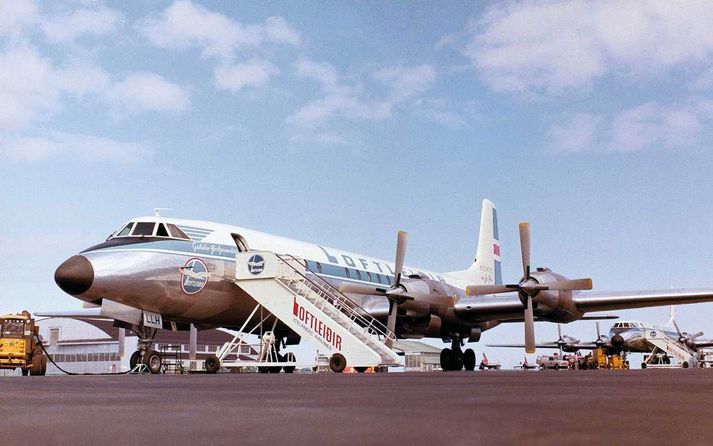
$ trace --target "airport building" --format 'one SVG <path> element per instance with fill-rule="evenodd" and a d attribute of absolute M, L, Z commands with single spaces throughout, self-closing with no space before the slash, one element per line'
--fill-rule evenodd
<path fill-rule="evenodd" d="M 436 347 L 422 342 L 412 341 L 397 341 L 394 345 L 394 349 L 404 355 L 404 372 L 429 372 L 441 370 L 440 359 L 441 348 Z"/>

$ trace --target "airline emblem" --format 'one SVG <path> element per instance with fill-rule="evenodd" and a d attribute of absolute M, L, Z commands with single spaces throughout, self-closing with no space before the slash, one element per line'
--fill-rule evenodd
<path fill-rule="evenodd" d="M 262 256 L 256 254 L 251 257 L 248 261 L 248 271 L 252 274 L 256 275 L 262 273 L 264 269 L 265 260 Z"/>
<path fill-rule="evenodd" d="M 196 294 L 202 290 L 208 282 L 209 274 L 206 264 L 201 260 L 197 258 L 193 258 L 188 260 L 183 268 L 181 268 L 181 287 L 184 293 L 191 295 Z"/>

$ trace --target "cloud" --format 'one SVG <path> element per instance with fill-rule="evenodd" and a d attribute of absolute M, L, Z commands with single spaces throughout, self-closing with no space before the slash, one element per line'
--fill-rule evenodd
<path fill-rule="evenodd" d="M 490 7 L 471 27 L 471 39 L 464 52 L 484 81 L 496 90 L 513 92 L 536 91 L 555 92 L 588 85 L 595 80 L 614 73 L 639 75 L 662 72 L 684 64 L 698 65 L 708 60 L 713 53 L 713 34 L 709 31 L 713 18 L 713 2 L 688 2 L 684 4 L 669 1 L 623 2 L 611 0 L 596 2 L 576 0 L 567 2 L 557 1 L 528 1 Z"/>
<path fill-rule="evenodd" d="M 558 150 L 568 152 L 578 152 L 582 151 L 593 150 L 595 146 L 595 140 L 597 136 L 598 127 L 602 121 L 601 117 L 586 113 L 577 113 L 569 122 L 562 124 L 554 124 L 550 130 L 550 135 L 554 147 Z"/>
<path fill-rule="evenodd" d="M 713 121 L 713 101 L 702 100 L 698 99 L 682 105 L 675 104 L 665 105 L 654 102 L 649 102 L 621 111 L 610 117 L 582 113 L 574 115 L 567 123 L 553 125 L 549 132 L 553 150 L 564 152 L 633 152 L 654 149 L 676 149 L 685 148 L 698 144 L 705 131 Z"/>
<path fill-rule="evenodd" d="M 55 16 L 42 22 L 41 27 L 48 41 L 58 43 L 64 43 L 73 41 L 82 36 L 88 34 L 101 35 L 115 32 L 119 27 L 123 21 L 123 16 L 118 12 L 100 5 L 99 7 L 93 10 L 87 9 L 79 9 L 67 15 Z"/>
<path fill-rule="evenodd" d="M 199 48 L 203 57 L 215 57 L 225 61 L 233 61 L 236 51 L 243 48 L 256 48 L 266 43 L 274 43 L 296 45 L 300 43 L 300 35 L 281 17 L 269 17 L 263 24 L 253 25 L 244 25 L 222 14 L 211 11 L 199 5 L 194 5 L 191 1 L 180 0 L 173 3 L 160 14 L 151 16 L 139 22 L 138 29 L 156 47 L 175 49 Z"/>
<path fill-rule="evenodd" d="M 0 36 L 4 35 L 14 39 L 19 38 L 22 34 L 25 26 L 36 23 L 39 19 L 39 11 L 37 6 L 34 1 L 16 0 L 18 1 L 4 1 L 0 2 Z"/>
<path fill-rule="evenodd" d="M 402 101 L 414 97 L 422 95 L 432 86 L 436 79 L 436 71 L 431 65 L 422 65 L 415 67 L 410 67 L 398 66 L 385 68 L 376 72 L 373 76 L 387 85 L 391 92 L 391 98 L 395 101 Z"/>
<path fill-rule="evenodd" d="M 59 95 L 61 91 L 56 82 L 56 72 L 50 60 L 42 56 L 33 48 L 25 46 L 10 49 L 0 54 L 0 110 L 0 130 L 19 129 L 36 120 L 44 117 L 48 114 L 59 108 Z"/>
<path fill-rule="evenodd" d="M 259 59 L 252 59 L 246 63 L 232 65 L 216 68 L 214 76 L 215 82 L 217 88 L 236 92 L 246 87 L 262 87 L 267 83 L 270 77 L 279 73 L 279 70 L 273 65 L 267 61 Z"/>
<path fill-rule="evenodd" d="M 71 154 L 84 160 L 95 161 L 115 161 L 123 163 L 132 163 L 151 156 L 154 151 L 149 144 L 118 141 L 113 139 L 89 135 L 58 132 L 52 132 L 46 137 L 27 137 L 4 141 L 0 140 L 0 153 L 9 158 L 21 161 L 32 162 L 43 160 L 62 155 Z"/>
<path fill-rule="evenodd" d="M 153 73 L 139 72 L 130 75 L 123 80 L 114 84 L 105 95 L 109 102 L 130 112 L 151 111 L 178 112 L 188 109 L 190 101 L 186 92 L 179 86 L 166 80 L 161 76 Z"/>
<path fill-rule="evenodd" d="M 372 91 L 384 90 L 383 95 L 373 94 L 369 95 L 362 84 L 357 82 L 347 82 L 340 77 L 336 69 L 332 65 L 303 58 L 297 61 L 295 68 L 298 76 L 318 82 L 321 88 L 321 97 L 307 102 L 287 120 L 292 133 L 291 140 L 295 142 L 313 142 L 325 144 L 342 144 L 348 142 L 335 127 L 339 127 L 338 119 L 342 123 L 360 121 L 382 121 L 392 116 L 395 108 L 407 104 L 416 105 L 436 81 L 437 75 L 435 68 L 429 65 L 411 66 L 398 65 L 383 68 L 372 73 L 368 81 L 377 81 Z M 418 115 L 433 121 L 456 126 L 457 117 L 443 109 L 425 108 L 422 102 Z"/>

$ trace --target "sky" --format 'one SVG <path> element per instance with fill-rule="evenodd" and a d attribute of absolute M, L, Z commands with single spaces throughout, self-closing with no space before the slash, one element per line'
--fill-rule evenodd
<path fill-rule="evenodd" d="M 482 198 L 492 199 L 498 208 L 504 280 L 520 280 L 517 223 L 528 220 L 532 226 L 533 262 L 571 277 L 592 277 L 597 291 L 713 287 L 710 224 L 713 214 L 713 131 L 713 3 L 664 1 L 386 2 L 251 2 L 145 1 L 129 2 L 0 0 L 0 312 L 76 309 L 81 305 L 54 285 L 53 272 L 64 259 L 102 240 L 131 217 L 151 214 L 154 207 L 171 208 L 163 215 L 228 223 L 388 259 L 393 257 L 397 229 L 410 232 L 407 263 L 437 272 L 464 269 L 474 257 Z M 519 362 L 522 353 L 483 348 L 486 342 L 520 342 L 522 324 L 506 324 L 484 334 L 475 351 L 508 362 Z M 678 308 L 679 325 L 686 330 L 712 332 L 713 303 Z M 622 317 L 660 323 L 667 321 L 668 308 L 617 312 Z M 584 340 L 595 339 L 592 322 L 575 322 L 563 330 Z M 538 339 L 556 339 L 556 325 L 536 324 Z"/>

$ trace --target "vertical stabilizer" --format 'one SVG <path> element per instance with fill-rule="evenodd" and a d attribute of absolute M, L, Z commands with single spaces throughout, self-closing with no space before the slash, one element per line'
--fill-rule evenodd
<path fill-rule="evenodd" d="M 676 306 L 672 305 L 670 307 L 670 316 L 667 324 L 670 328 L 671 327 L 675 328 L 675 326 L 677 318 L 677 311 Z"/>
<path fill-rule="evenodd" d="M 501 284 L 502 280 L 500 253 L 500 245 L 498 232 L 497 211 L 493 203 L 489 199 L 483 200 L 480 227 L 476 257 L 474 261 L 467 270 L 452 272 L 448 274 L 459 279 L 464 280 L 470 285 Z"/>

